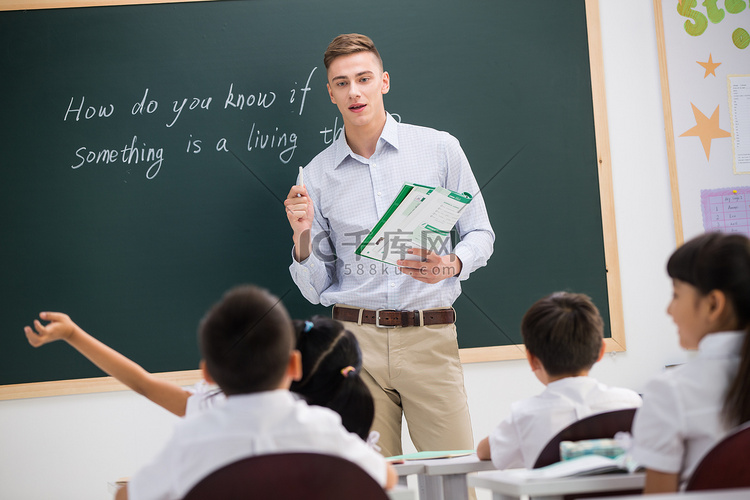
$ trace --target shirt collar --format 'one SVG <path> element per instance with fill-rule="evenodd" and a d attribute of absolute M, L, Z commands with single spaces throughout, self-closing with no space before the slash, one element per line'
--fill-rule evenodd
<path fill-rule="evenodd" d="M 705 336 L 699 343 L 699 357 L 721 358 L 732 357 L 741 355 L 742 344 L 745 338 L 746 333 L 742 331 L 734 331 L 730 332 L 726 332 L 712 333 Z"/>
<path fill-rule="evenodd" d="M 386 113 L 386 122 L 379 138 L 377 149 L 383 148 L 383 144 L 388 144 L 398 150 L 398 122 L 393 118 L 391 114 Z M 334 143 L 335 145 L 335 168 L 341 165 L 347 157 L 357 158 L 346 141 L 345 128 L 341 133 Z"/>
<path fill-rule="evenodd" d="M 283 389 L 264 391 L 255 393 L 231 395 L 227 397 L 225 405 L 231 407 L 243 408 L 248 406 L 252 408 L 263 408 L 270 413 L 270 408 L 280 408 L 289 406 L 294 404 L 295 398 L 290 391 Z"/>

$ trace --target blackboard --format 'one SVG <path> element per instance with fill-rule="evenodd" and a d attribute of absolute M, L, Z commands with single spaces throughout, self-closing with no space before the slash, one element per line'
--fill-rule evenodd
<path fill-rule="evenodd" d="M 298 170 L 328 143 L 343 124 L 326 92 L 322 54 L 331 38 L 342 32 L 363 32 L 374 38 L 393 82 L 385 106 L 402 121 L 447 130 L 460 140 L 483 191 L 497 239 L 491 263 L 473 274 L 456 304 L 461 352 L 507 345 L 520 357 L 520 317 L 533 301 L 557 289 L 591 294 L 603 314 L 611 337 L 607 272 L 617 260 L 606 262 L 601 203 L 599 173 L 602 155 L 597 156 L 585 1 L 428 0 L 361 2 L 334 0 L 240 0 L 230 1 L 0 12 L 1 204 L 0 301 L 3 341 L 0 351 L 0 385 L 69 380 L 102 375 L 62 342 L 33 350 L 21 332 L 42 310 L 65 311 L 88 331 L 155 373 L 195 369 L 199 360 L 195 339 L 196 325 L 206 309 L 232 285 L 253 281 L 281 297 L 295 318 L 328 311 L 305 301 L 289 277 L 291 234 L 281 203 Z"/>

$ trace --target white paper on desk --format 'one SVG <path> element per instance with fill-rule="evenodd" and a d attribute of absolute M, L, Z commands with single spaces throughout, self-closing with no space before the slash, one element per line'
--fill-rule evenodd
<path fill-rule="evenodd" d="M 561 461 L 542 468 L 534 469 L 520 469 L 506 470 L 507 473 L 520 478 L 527 479 L 545 479 L 602 474 L 612 472 L 629 472 L 624 461 L 625 454 L 617 458 L 610 458 L 599 455 L 586 455 L 567 460 Z"/>
<path fill-rule="evenodd" d="M 442 255 L 446 249 L 451 230 L 460 217 L 464 208 L 471 200 L 470 196 L 462 195 L 440 187 L 434 188 L 417 185 L 405 184 L 387 212 L 355 252 L 365 257 L 396 265 L 398 260 L 420 260 L 419 257 L 407 253 L 408 248 L 425 248 Z"/>

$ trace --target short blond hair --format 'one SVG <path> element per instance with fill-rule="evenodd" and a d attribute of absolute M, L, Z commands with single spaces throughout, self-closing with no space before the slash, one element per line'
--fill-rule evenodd
<path fill-rule="evenodd" d="M 324 64 L 327 70 L 335 58 L 360 52 L 370 52 L 375 55 L 380 65 L 381 71 L 383 67 L 382 59 L 372 40 L 365 35 L 354 33 L 349 34 L 342 34 L 338 36 L 331 41 L 324 55 Z"/>

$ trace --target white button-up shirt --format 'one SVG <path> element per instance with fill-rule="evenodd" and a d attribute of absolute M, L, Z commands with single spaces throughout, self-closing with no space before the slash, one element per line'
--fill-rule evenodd
<path fill-rule="evenodd" d="M 742 332 L 710 333 L 700 341 L 698 355 L 682 366 L 668 370 L 660 376 L 650 381 L 644 389 L 644 403 L 636 415 L 633 426 L 634 447 L 632 456 L 644 467 L 666 473 L 680 473 L 681 481 L 687 480 L 704 454 L 729 430 L 722 417 L 725 394 L 736 373 L 740 362 L 742 345 L 746 334 Z"/>
<path fill-rule="evenodd" d="M 231 396 L 222 404 L 185 418 L 177 424 L 174 434 L 160 453 L 132 477 L 128 485 L 129 499 L 177 500 L 183 498 L 200 480 L 222 467 L 247 457 L 279 453 L 305 452 L 326 454 L 341 457 L 358 465 L 374 478 L 380 485 L 385 485 L 387 473 L 386 462 L 380 454 L 372 449 L 356 435 L 345 431 L 338 414 L 327 408 L 317 407 L 295 399 L 288 390 L 277 390 L 251 394 Z"/>
<path fill-rule="evenodd" d="M 559 432 L 574 422 L 591 415 L 608 411 L 638 407 L 642 404 L 640 396 L 632 390 L 624 388 L 609 387 L 588 376 L 565 378 L 549 383 L 543 392 L 530 398 L 514 402 L 511 407 L 510 415 L 493 430 L 489 437 L 490 451 L 493 464 L 498 469 L 523 467 L 532 468 L 541 452 L 550 440 Z"/>
<path fill-rule="evenodd" d="M 346 141 L 344 131 L 331 145 L 312 160 L 304 169 L 304 181 L 314 206 L 313 253 L 301 264 L 293 260 L 290 270 L 291 276 L 305 297 L 311 302 L 328 306 L 339 303 L 373 309 L 411 310 L 451 306 L 461 292 L 460 281 L 468 278 L 471 272 L 487 263 L 493 249 L 494 237 L 480 189 L 457 139 L 447 133 L 428 128 L 397 123 L 389 114 L 374 154 L 368 159 L 353 153 Z M 355 255 L 355 250 L 387 210 L 405 182 L 470 193 L 473 199 L 455 225 L 461 241 L 453 248 L 440 249 L 439 254 L 455 253 L 461 259 L 462 269 L 459 276 L 446 279 L 436 284 L 425 284 L 398 272 L 397 267 Z"/>

